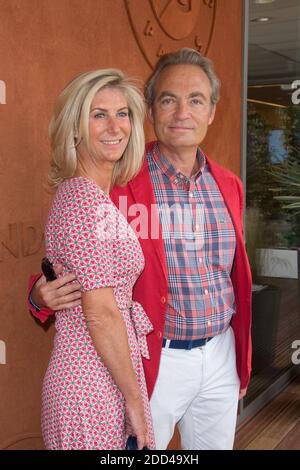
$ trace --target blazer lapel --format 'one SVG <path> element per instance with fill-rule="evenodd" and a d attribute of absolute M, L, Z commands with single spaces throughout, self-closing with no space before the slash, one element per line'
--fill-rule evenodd
<path fill-rule="evenodd" d="M 148 224 L 147 229 L 147 235 L 158 257 L 166 279 L 168 278 L 165 254 L 161 226 L 154 193 L 146 157 L 145 157 L 142 168 L 136 177 L 128 183 L 133 199 L 136 203 L 144 206 L 147 213 L 147 220 Z M 142 246 L 142 247 L 150 242 L 140 237 L 139 240 Z"/>

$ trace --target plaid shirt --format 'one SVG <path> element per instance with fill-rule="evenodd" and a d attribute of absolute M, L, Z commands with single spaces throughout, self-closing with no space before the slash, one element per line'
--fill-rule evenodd
<path fill-rule="evenodd" d="M 168 301 L 164 336 L 169 339 L 183 339 L 190 340 L 217 335 L 226 330 L 235 311 L 235 300 L 230 275 L 235 252 L 236 241 L 234 227 L 220 191 L 208 168 L 204 154 L 198 149 L 197 157 L 200 170 L 190 178 L 177 171 L 160 152 L 157 143 L 151 152 L 147 153 L 147 158 L 162 229 L 168 272 Z"/>

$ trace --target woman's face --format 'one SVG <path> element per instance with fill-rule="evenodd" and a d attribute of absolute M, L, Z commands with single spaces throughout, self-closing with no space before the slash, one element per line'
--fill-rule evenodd
<path fill-rule="evenodd" d="M 94 157 L 99 163 L 110 162 L 117 162 L 122 156 L 125 150 L 129 140 L 131 132 L 131 124 L 130 120 L 127 100 L 121 91 L 116 88 L 105 88 L 96 94 L 91 104 L 89 119 L 89 126 L 90 146 Z"/>

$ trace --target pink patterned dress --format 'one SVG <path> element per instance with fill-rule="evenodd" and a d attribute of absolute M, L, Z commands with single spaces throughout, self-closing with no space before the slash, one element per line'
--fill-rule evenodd
<path fill-rule="evenodd" d="M 46 230 L 46 248 L 48 258 L 53 262 L 63 263 L 66 272 L 74 272 L 82 286 L 82 292 L 104 287 L 113 287 L 117 304 L 126 326 L 132 361 L 142 393 L 151 443 L 150 447 L 154 448 L 154 437 L 141 356 L 149 357 L 146 340 L 146 335 L 152 330 L 152 326 L 141 305 L 132 301 L 132 288 L 144 266 L 144 257 L 139 243 L 131 227 L 106 194 L 92 181 L 86 178 L 80 177 L 65 181 L 59 187 L 49 214 Z M 128 431 L 125 424 L 124 399 L 113 379 L 97 353 L 89 333 L 81 307 L 56 312 L 54 346 L 44 380 L 42 400 L 42 433 L 47 449 L 82 449 L 105 450 L 124 449 Z"/>

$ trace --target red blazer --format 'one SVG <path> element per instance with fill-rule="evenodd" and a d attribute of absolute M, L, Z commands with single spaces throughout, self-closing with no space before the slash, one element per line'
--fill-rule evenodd
<path fill-rule="evenodd" d="M 235 335 L 237 359 L 237 369 L 241 382 L 241 388 L 246 388 L 250 379 L 252 350 L 251 343 L 251 302 L 252 298 L 251 279 L 251 273 L 245 248 L 243 234 L 243 191 L 241 182 L 233 173 L 207 158 L 209 168 L 219 187 L 232 219 L 236 235 L 236 251 L 231 276 L 235 294 L 236 306 L 236 313 L 232 319 L 231 325 Z M 136 283 L 133 292 L 133 299 L 143 306 L 154 327 L 154 331 L 147 336 L 150 359 L 143 359 L 144 366 L 149 396 L 151 396 L 158 373 L 164 329 L 168 292 L 166 259 L 164 249 L 164 243 L 161 235 L 156 239 L 151 238 L 151 229 L 150 210 L 148 210 L 148 235 L 146 239 L 139 238 L 145 257 L 145 268 Z M 127 196 L 127 208 L 132 204 L 142 204 L 149 208 L 156 202 L 146 159 L 145 158 L 141 171 L 126 187 L 114 187 L 111 196 L 118 208 L 120 196 Z M 151 141 L 146 148 L 146 153 L 155 144 Z M 129 223 L 139 215 L 127 216 Z"/>
<path fill-rule="evenodd" d="M 110 196 L 118 208 L 119 206 L 119 197 L 124 196 L 128 209 L 133 204 L 143 204 L 148 210 L 148 236 L 143 238 L 139 237 L 145 258 L 145 268 L 136 283 L 133 292 L 133 300 L 138 301 L 144 308 L 153 325 L 154 329 L 147 337 L 150 359 L 143 359 L 145 373 L 149 397 L 151 397 L 158 373 L 163 337 L 168 293 L 167 274 L 167 268 L 163 240 L 160 233 L 151 237 L 151 205 L 156 203 L 146 158 L 141 170 L 135 178 L 124 187 L 115 187 Z M 251 345 L 251 301 L 252 297 L 251 284 L 251 273 L 245 248 L 243 234 L 243 191 L 241 182 L 233 173 L 207 158 L 210 170 L 218 185 L 232 219 L 236 235 L 236 251 L 231 276 L 235 294 L 236 306 L 236 313 L 232 318 L 231 325 L 235 334 L 237 369 L 241 383 L 241 388 L 246 388 L 250 379 L 252 350 Z M 47 309 L 37 312 L 28 305 L 32 313 L 43 321 L 53 312 Z M 138 217 L 138 213 L 131 216 L 127 214 L 127 218 L 129 223 Z M 37 278 L 36 276 L 31 278 L 30 289 Z M 155 143 L 151 142 L 146 147 L 147 152 Z M 154 211 L 158 222 L 160 216 Z"/>

